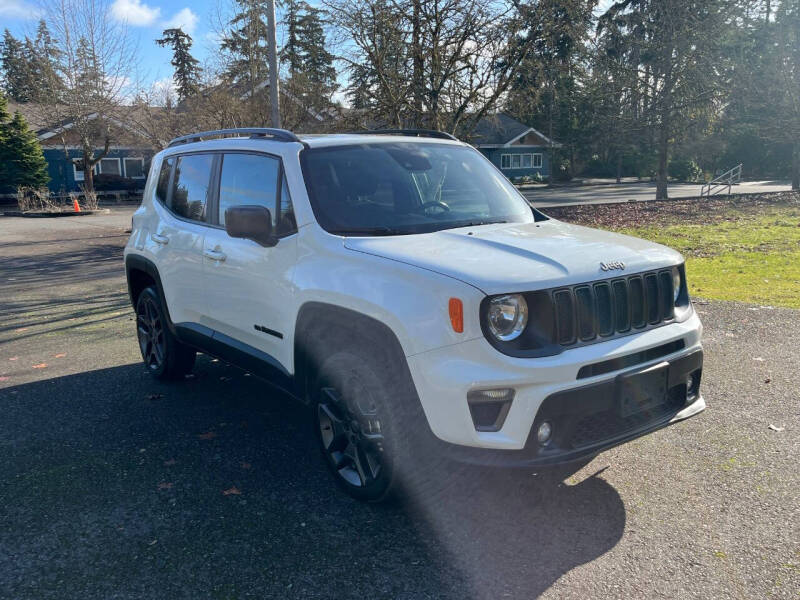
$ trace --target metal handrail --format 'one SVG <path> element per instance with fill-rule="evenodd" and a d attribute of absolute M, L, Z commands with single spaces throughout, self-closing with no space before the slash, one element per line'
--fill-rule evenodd
<path fill-rule="evenodd" d="M 719 192 L 727 187 L 730 196 L 732 185 L 740 184 L 743 163 L 741 163 L 709 182 L 704 184 L 701 188 L 701 197 L 706 196 L 710 196 Z"/>
<path fill-rule="evenodd" d="M 401 135 L 419 137 L 426 137 L 443 139 L 447 139 L 455 141 L 459 141 L 456 137 L 449 133 L 437 130 L 425 129 L 381 129 L 379 130 L 372 130 L 352 131 L 347 133 L 355 134 L 378 135 Z"/>
<path fill-rule="evenodd" d="M 177 137 L 170 141 L 168 147 L 175 146 L 181 144 L 202 141 L 206 138 L 211 137 L 242 137 L 246 136 L 251 139 L 268 137 L 276 141 L 287 142 L 302 142 L 294 133 L 288 130 L 275 128 L 231 128 L 199 132 Z"/>

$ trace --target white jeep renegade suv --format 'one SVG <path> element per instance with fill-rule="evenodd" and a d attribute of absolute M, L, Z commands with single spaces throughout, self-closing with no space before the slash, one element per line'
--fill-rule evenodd
<path fill-rule="evenodd" d="M 439 457 L 489 465 L 538 466 L 576 461 L 703 411 L 706 405 L 699 391 L 702 366 L 701 325 L 689 298 L 680 254 L 647 241 L 559 222 L 534 210 L 498 170 L 475 149 L 440 132 L 414 130 L 303 137 L 278 129 L 240 129 L 199 133 L 178 138 L 153 159 L 141 207 L 135 213 L 125 258 L 129 291 L 137 316 L 138 339 L 146 366 L 157 378 L 181 377 L 192 369 L 197 351 L 209 353 L 260 376 L 311 406 L 315 431 L 328 465 L 343 488 L 358 499 L 381 500 L 416 475 L 414 466 Z"/>

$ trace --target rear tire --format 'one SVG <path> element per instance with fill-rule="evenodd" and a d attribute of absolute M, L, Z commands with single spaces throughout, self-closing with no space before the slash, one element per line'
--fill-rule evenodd
<path fill-rule="evenodd" d="M 144 363 L 151 375 L 158 379 L 174 379 L 181 378 L 192 371 L 196 357 L 196 350 L 180 342 L 170 331 L 165 310 L 155 287 L 151 286 L 144 289 L 137 298 L 136 311 L 137 334 L 140 348 Z"/>

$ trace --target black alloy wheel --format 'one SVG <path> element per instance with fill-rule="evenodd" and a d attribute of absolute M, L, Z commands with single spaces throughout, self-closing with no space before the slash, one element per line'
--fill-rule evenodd
<path fill-rule="evenodd" d="M 152 375 L 159 379 L 179 379 L 192 371 L 196 358 L 196 350 L 182 343 L 170 330 L 168 317 L 160 297 L 155 287 L 148 287 L 140 292 L 136 302 L 136 318 L 137 336 L 144 364 Z"/>
<path fill-rule="evenodd" d="M 146 367 L 153 372 L 163 371 L 166 354 L 166 345 L 164 325 L 159 308 L 156 304 L 155 298 L 148 294 L 142 294 L 137 304 L 137 332 L 140 349 Z"/>
<path fill-rule="evenodd" d="M 358 406 L 351 410 L 335 388 L 326 387 L 321 390 L 321 398 L 317 408 L 320 435 L 324 450 L 333 469 L 342 480 L 349 486 L 366 489 L 375 485 L 381 477 L 383 468 L 384 439 L 381 429 L 381 423 L 373 404 L 369 404 L 365 413 Z"/>

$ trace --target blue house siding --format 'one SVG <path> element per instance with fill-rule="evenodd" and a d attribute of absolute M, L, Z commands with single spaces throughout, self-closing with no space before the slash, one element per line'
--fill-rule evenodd
<path fill-rule="evenodd" d="M 83 158 L 80 150 L 76 148 L 69 148 L 66 154 L 62 147 L 43 147 L 43 153 L 47 164 L 50 177 L 49 187 L 51 191 L 57 192 L 63 190 L 68 192 L 79 191 L 82 181 L 76 181 L 73 165 L 73 160 Z M 112 148 L 104 159 L 118 159 L 118 167 L 123 177 L 128 175 L 127 171 L 133 171 L 135 166 L 131 160 L 126 163 L 125 158 L 133 159 L 138 158 L 143 158 L 142 177 L 134 179 L 139 187 L 144 187 L 146 174 L 153 154 L 152 150 L 129 148 Z"/>
<path fill-rule="evenodd" d="M 549 148 L 541 146 L 510 146 L 491 148 L 482 147 L 477 148 L 510 179 L 527 176 L 530 177 L 535 177 L 537 173 L 544 178 L 549 177 L 551 172 L 550 163 Z M 541 167 L 533 167 L 503 168 L 501 156 L 505 154 L 511 155 L 536 154 L 541 154 Z"/>

